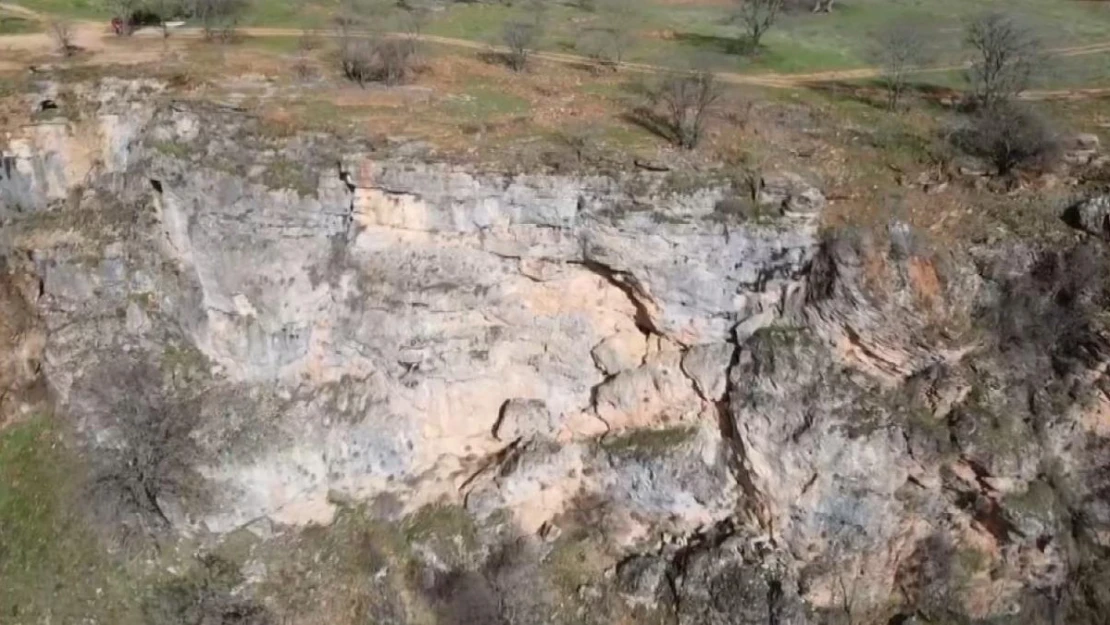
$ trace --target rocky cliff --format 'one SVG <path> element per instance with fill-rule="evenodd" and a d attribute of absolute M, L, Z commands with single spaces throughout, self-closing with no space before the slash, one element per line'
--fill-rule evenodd
<path fill-rule="evenodd" d="M 366 142 L 330 136 L 277 134 L 245 110 L 171 97 L 158 82 L 105 81 L 79 86 L 59 114 L 28 125 L 7 143 L 0 172 L 0 312 L 0 406 L 11 421 L 49 405 L 96 477 L 91 516 L 140 536 L 173 536 L 214 546 L 245 531 L 258 543 L 238 563 L 229 596 L 252 601 L 248 616 L 233 620 L 239 602 L 214 603 L 222 622 L 326 622 L 307 605 L 359 605 L 350 622 L 665 622 L 670 623 L 1091 622 L 1105 614 L 1106 551 L 1110 546 L 1110 411 L 1103 388 L 1108 349 L 1101 318 L 1108 258 L 1100 242 L 1060 251 L 1021 247 L 930 252 L 900 223 L 882 237 L 818 236 L 824 197 L 798 176 L 771 172 L 744 188 L 716 174 L 692 184 L 669 173 L 584 177 L 496 174 L 458 165 L 410 162 Z M 287 555 L 316 549 L 312 567 Z"/>

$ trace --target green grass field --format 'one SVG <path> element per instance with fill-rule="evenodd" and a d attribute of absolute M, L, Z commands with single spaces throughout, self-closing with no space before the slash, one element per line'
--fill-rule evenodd
<path fill-rule="evenodd" d="M 62 446 L 47 421 L 37 419 L 4 429 L 0 434 L 0 614 L 4 623 L 78 622 L 93 615 L 101 622 L 132 623 L 134 592 L 125 573 L 102 548 L 83 522 L 81 513 L 71 508 L 75 498 L 73 476 L 80 475 L 79 467 L 62 450 Z"/>
<path fill-rule="evenodd" d="M 806 12 L 785 14 L 764 40 L 764 49 L 756 55 L 743 55 L 738 50 L 743 31 L 732 19 L 730 6 L 692 6 L 655 2 L 640 6 L 636 14 L 627 16 L 639 35 L 629 52 L 628 60 L 660 64 L 703 63 L 720 70 L 798 72 L 869 66 L 870 36 L 894 20 L 908 20 L 930 30 L 936 58 L 941 62 L 962 58 L 962 26 L 974 16 L 994 6 L 1016 14 L 1033 27 L 1048 47 L 1071 47 L 1110 39 L 1110 4 L 1077 0 L 1011 0 L 1007 2 L 969 2 L 965 0 L 857 0 L 841 4 L 832 15 L 816 15 Z M 438 14 L 427 30 L 432 34 L 497 43 L 503 23 L 520 10 L 498 4 L 454 4 Z M 544 49 L 573 53 L 578 31 L 600 18 L 595 14 L 559 3 L 547 10 Z"/>
<path fill-rule="evenodd" d="M 871 64 L 871 35 L 893 20 L 908 20 L 930 31 L 934 57 L 939 64 L 963 58 L 962 27 L 974 15 L 995 7 L 1017 15 L 1034 28 L 1049 48 L 1071 47 L 1110 40 L 1110 2 L 1071 0 L 845 0 L 829 15 L 797 11 L 784 14 L 765 38 L 763 48 L 753 55 L 739 52 L 743 31 L 733 18 L 734 10 L 730 3 L 653 0 L 635 6 L 635 10 L 618 18 L 636 33 L 625 57 L 629 61 L 681 67 L 700 65 L 720 71 L 797 73 L 863 67 Z M 432 5 L 425 33 L 494 44 L 500 43 L 505 20 L 529 17 L 520 4 L 447 2 Z M 324 28 L 340 6 L 340 0 L 254 0 L 241 21 L 242 25 Z M 576 45 L 582 31 L 604 19 L 603 12 L 586 11 L 566 1 L 550 1 L 546 6 L 542 50 L 581 54 Z M 1080 84 L 1103 77 L 1108 62 L 1100 54 L 1069 59 L 1063 72 L 1053 77 L 1057 85 Z M 108 17 L 98 0 L 23 0 L 26 7 L 46 13 L 61 13 L 83 18 Z M 8 29 L 25 27 L 14 23 Z"/>

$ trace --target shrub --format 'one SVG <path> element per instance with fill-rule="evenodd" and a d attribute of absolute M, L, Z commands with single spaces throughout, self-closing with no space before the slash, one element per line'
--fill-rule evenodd
<path fill-rule="evenodd" d="M 955 135 L 960 148 L 969 154 L 988 160 L 996 169 L 999 175 L 1006 175 L 1019 168 L 1045 168 L 1051 166 L 1060 155 L 1061 145 L 1058 135 L 1048 120 L 1027 106 L 1008 102 L 1000 102 L 988 108 L 980 109 L 973 118 L 971 127 Z"/>
<path fill-rule="evenodd" d="M 634 25 L 628 17 L 635 8 L 628 0 L 605 0 L 597 9 L 599 14 L 598 19 L 580 32 L 575 46 L 601 66 L 608 66 L 616 69 L 622 62 L 626 52 L 634 41 Z"/>
<path fill-rule="evenodd" d="M 187 574 L 172 579 L 157 586 L 151 594 L 145 598 L 141 606 L 145 622 L 151 625 L 270 625 L 275 621 L 261 605 L 235 597 L 234 591 L 242 582 L 242 576 L 237 566 L 223 558 L 207 555 L 199 559 L 196 567 Z"/>
<path fill-rule="evenodd" d="M 388 85 L 395 85 L 404 81 L 410 74 L 415 53 L 415 47 L 411 39 L 387 37 L 375 40 L 359 37 L 346 37 L 340 43 L 340 62 L 345 77 L 363 86 L 368 82 L 381 82 Z"/>

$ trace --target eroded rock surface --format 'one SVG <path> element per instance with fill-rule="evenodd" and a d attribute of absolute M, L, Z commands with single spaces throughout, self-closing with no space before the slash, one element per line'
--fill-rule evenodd
<path fill-rule="evenodd" d="M 1100 309 L 1107 303 L 1107 252 L 1097 240 L 1066 250 L 1033 249 L 928 251 L 905 225 L 894 222 L 884 239 L 816 234 L 825 201 L 819 190 L 792 173 L 765 174 L 756 192 L 759 219 L 719 209 L 735 199 L 731 186 L 708 183 L 695 192 L 670 190 L 666 174 L 639 173 L 624 178 L 494 174 L 460 166 L 403 161 L 356 140 L 323 136 L 271 137 L 258 119 L 218 105 L 158 100 L 159 84 L 110 81 L 75 86 L 77 108 L 26 129 L 5 148 L 0 170 L 0 419 L 27 412 L 37 387 L 109 477 L 149 460 L 125 452 L 153 446 L 149 432 L 165 433 L 155 487 L 141 493 L 134 524 L 212 540 L 243 529 L 277 544 L 313 524 L 372 543 L 365 550 L 328 546 L 332 558 L 362 557 L 352 570 L 337 564 L 312 586 L 325 595 L 356 588 L 364 613 L 385 622 L 682 623 L 1056 622 L 1097 613 L 1110 543 L 1110 431 L 1104 381 L 1110 351 Z M 255 553 L 235 591 L 281 605 L 281 593 L 265 594 L 282 565 Z M 408 531 L 400 541 L 378 525 L 396 520 Z"/>

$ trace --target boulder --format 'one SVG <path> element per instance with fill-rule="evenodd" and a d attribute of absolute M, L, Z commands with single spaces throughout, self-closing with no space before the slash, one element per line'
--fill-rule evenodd
<path fill-rule="evenodd" d="M 777 172 L 763 177 L 760 182 L 760 186 L 757 196 L 757 203 L 762 207 L 777 209 L 783 214 L 796 214 L 807 215 L 818 213 L 826 207 L 827 201 L 822 192 L 799 175 L 791 172 Z"/>
<path fill-rule="evenodd" d="M 617 333 L 605 339 L 591 350 L 591 355 L 597 367 L 607 375 L 614 375 L 622 371 L 635 368 L 642 364 L 647 348 L 645 335 L 640 332 L 630 330 Z"/>
<path fill-rule="evenodd" d="M 682 369 L 694 382 L 699 392 L 706 400 L 715 401 L 723 397 L 726 391 L 728 370 L 736 346 L 726 343 L 718 343 L 691 347 L 684 355 L 681 363 Z"/>
<path fill-rule="evenodd" d="M 500 411 L 499 417 L 494 427 L 493 432 L 494 437 L 501 441 L 510 441 L 525 438 L 533 438 L 551 435 L 555 430 L 551 414 L 545 403 L 541 400 L 514 398 L 505 402 Z"/>
<path fill-rule="evenodd" d="M 1110 195 L 1101 195 L 1084 200 L 1068 208 L 1064 215 L 1064 220 L 1071 226 L 1110 241 Z"/>
<path fill-rule="evenodd" d="M 1100 149 L 1100 139 L 1097 135 L 1090 133 L 1079 133 L 1073 139 L 1073 143 L 1076 149 L 1083 150 L 1089 150 L 1096 151 Z"/>

